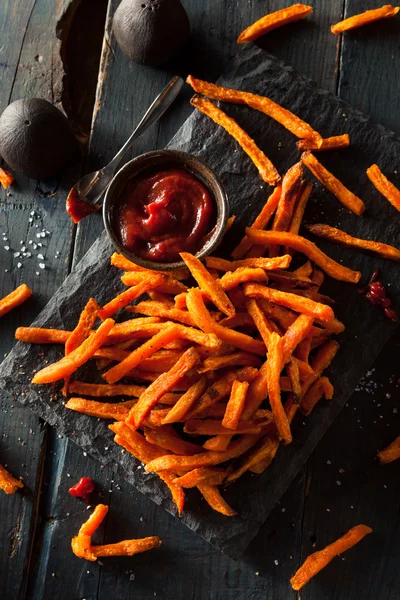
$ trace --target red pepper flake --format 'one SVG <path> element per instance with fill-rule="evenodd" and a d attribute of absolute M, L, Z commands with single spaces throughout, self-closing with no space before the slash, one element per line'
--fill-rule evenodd
<path fill-rule="evenodd" d="M 378 280 L 379 276 L 379 269 L 376 269 L 373 273 L 369 282 L 365 287 L 358 290 L 359 294 L 365 294 L 366 299 L 373 305 L 381 305 L 383 309 L 385 316 L 395 322 L 398 322 L 398 317 L 392 305 L 390 298 L 387 297 L 385 288 L 381 281 Z"/>
<path fill-rule="evenodd" d="M 93 481 L 90 477 L 82 477 L 76 484 L 69 489 L 69 494 L 75 497 L 82 498 L 85 502 L 89 502 L 89 496 L 95 489 L 95 485 Z"/>

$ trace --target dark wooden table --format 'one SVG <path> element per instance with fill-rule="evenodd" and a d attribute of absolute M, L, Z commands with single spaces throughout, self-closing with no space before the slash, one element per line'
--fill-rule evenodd
<path fill-rule="evenodd" d="M 400 432 L 397 409 L 399 334 L 388 345 L 314 453 L 239 561 L 230 560 L 88 456 L 18 403 L 1 397 L 0 460 L 15 474 L 24 477 L 26 492 L 12 496 L 0 495 L 0 596 L 1 600 L 56 598 L 60 600 L 150 598 L 198 600 L 287 600 L 298 596 L 290 589 L 289 578 L 307 554 L 338 537 L 350 527 L 363 521 L 375 530 L 358 548 L 337 559 L 301 592 L 301 599 L 314 600 L 394 600 L 400 597 L 399 544 L 399 463 L 380 467 L 374 455 Z M 80 172 L 100 166 L 114 155 L 151 101 L 173 73 L 191 73 L 214 81 L 237 51 L 236 38 L 241 29 L 265 13 L 287 5 L 281 0 L 184 0 L 193 28 L 189 46 L 178 60 L 164 68 L 152 69 L 131 64 L 120 52 L 111 31 L 111 19 L 119 0 L 3 0 L 0 7 L 0 110 L 19 97 L 43 97 L 65 109 L 87 152 Z M 372 0 L 313 0 L 314 12 L 310 19 L 274 32 L 261 42 L 265 48 L 400 135 L 399 19 L 389 20 L 340 37 L 332 36 L 328 26 L 344 17 L 378 5 Z M 34 299 L 2 320 L 1 354 L 12 348 L 15 326 L 29 324 L 103 229 L 100 217 L 92 217 L 74 230 L 65 214 L 64 203 L 69 182 L 80 173 L 70 173 L 63 182 L 34 182 L 17 175 L 17 185 L 10 193 L 0 192 L 0 297 L 24 281 L 34 289 Z M 131 558 L 108 559 L 92 564 L 75 558 L 70 551 L 70 540 L 88 514 L 85 505 L 69 496 L 66 489 L 82 475 L 94 477 L 98 486 L 98 498 L 111 507 L 102 535 L 107 541 L 157 534 L 164 540 L 161 549 Z M 188 89 L 166 116 L 136 143 L 133 154 L 164 146 L 190 112 Z M 30 240 L 43 245 L 32 249 L 32 258 L 13 256 Z M 45 270 L 38 268 L 38 253 L 45 255 Z M 36 235 L 43 231 L 51 232 L 43 238 Z"/>

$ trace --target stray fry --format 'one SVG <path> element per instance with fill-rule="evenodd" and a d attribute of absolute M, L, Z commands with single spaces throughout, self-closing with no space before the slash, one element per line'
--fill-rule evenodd
<path fill-rule="evenodd" d="M 194 97 L 191 100 L 191 104 L 201 112 L 205 114 L 209 117 L 216 123 L 221 126 L 235 139 L 245 152 L 251 159 L 258 170 L 261 178 L 270 185 L 276 185 L 280 180 L 279 174 L 273 164 L 267 157 L 258 147 L 254 141 L 237 123 L 237 122 L 212 103 L 204 98 Z"/>
<path fill-rule="evenodd" d="M 2 168 L 0 168 L 0 183 L 4 189 L 5 189 L 10 186 L 11 186 L 14 181 L 14 178 L 12 174 L 6 170 Z"/>
<path fill-rule="evenodd" d="M 345 206 L 354 213 L 359 216 L 364 212 L 365 206 L 362 200 L 341 183 L 342 182 L 326 169 L 316 158 L 311 152 L 307 151 L 302 153 L 301 160 L 305 165 L 322 184 Z"/>
<path fill-rule="evenodd" d="M 73 553 L 78 557 L 91 561 L 95 561 L 98 557 L 115 556 L 129 556 L 146 551 L 161 545 L 161 541 L 157 536 L 153 536 L 141 539 L 125 540 L 114 544 L 110 544 L 94 546 L 91 545 L 91 538 L 104 519 L 108 511 L 108 507 L 100 503 L 86 522 L 81 527 L 77 536 L 73 538 L 71 544 Z"/>
<path fill-rule="evenodd" d="M 396 261 L 400 261 L 400 250 L 392 246 L 383 243 L 370 240 L 366 240 L 354 237 L 341 230 L 325 224 L 314 224 L 306 226 L 306 227 L 310 232 L 317 236 L 330 241 L 335 242 L 350 248 L 357 248 L 373 252 L 383 258 Z"/>
<path fill-rule="evenodd" d="M 360 27 L 381 19 L 391 17 L 396 15 L 400 9 L 399 7 L 394 7 L 390 5 L 385 5 L 379 8 L 365 11 L 365 12 L 350 17 L 331 26 L 331 31 L 333 34 L 337 34 Z"/>
<path fill-rule="evenodd" d="M 304 139 L 300 140 L 296 143 L 298 151 L 305 151 L 310 150 L 317 151 L 332 150 L 341 148 L 346 147 L 350 145 L 350 138 L 348 134 L 342 134 L 342 135 L 324 138 L 319 146 L 314 140 Z"/>
<path fill-rule="evenodd" d="M 220 513 L 226 516 L 234 516 L 237 514 L 226 502 L 222 497 L 218 489 L 215 485 L 210 485 L 207 481 L 203 483 L 199 483 L 197 487 L 211 508 Z"/>
<path fill-rule="evenodd" d="M 400 436 L 396 437 L 384 450 L 379 451 L 377 455 L 379 459 L 381 464 L 386 464 L 391 462 L 400 458 Z"/>
<path fill-rule="evenodd" d="M 0 300 L 0 317 L 6 314 L 24 302 L 32 296 L 32 292 L 26 284 L 22 284 L 12 292 Z"/>
<path fill-rule="evenodd" d="M 313 11 L 312 7 L 302 4 L 295 4 L 287 8 L 284 8 L 266 15 L 244 30 L 238 37 L 237 43 L 246 43 L 251 42 L 257 39 L 261 36 L 277 28 L 285 25 L 305 18 Z"/>
<path fill-rule="evenodd" d="M 337 540 L 323 549 L 308 556 L 306 560 L 291 579 L 290 581 L 293 589 L 297 591 L 301 589 L 306 583 L 320 571 L 330 563 L 332 559 L 352 547 L 364 538 L 367 534 L 372 533 L 372 529 L 366 525 L 360 524 L 350 529 L 347 533 Z"/>
<path fill-rule="evenodd" d="M 288 232 L 262 231 L 247 228 L 246 231 L 250 239 L 256 244 L 267 246 L 271 244 L 283 244 L 304 254 L 328 274 L 335 279 L 353 283 L 357 283 L 361 276 L 360 272 L 352 270 L 337 263 L 325 254 L 314 244 L 301 236 Z"/>
<path fill-rule="evenodd" d="M 378 191 L 400 212 L 400 190 L 389 181 L 381 171 L 378 166 L 378 165 L 374 164 L 368 168 L 366 172 L 368 177 Z"/>
<path fill-rule="evenodd" d="M 14 477 L 0 464 L 0 489 L 4 491 L 7 495 L 14 494 L 18 488 L 23 488 L 24 486 L 22 482 Z"/>
<path fill-rule="evenodd" d="M 319 133 L 312 129 L 312 127 L 288 110 L 284 108 L 267 97 L 243 91 L 223 87 L 200 80 L 194 78 L 190 75 L 186 81 L 196 92 L 216 100 L 239 104 L 244 104 L 267 115 L 283 126 L 299 139 L 314 139 L 318 142 L 322 142 L 322 138 Z"/>

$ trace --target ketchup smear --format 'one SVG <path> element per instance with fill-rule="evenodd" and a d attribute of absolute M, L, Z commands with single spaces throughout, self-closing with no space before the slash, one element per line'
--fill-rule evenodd
<path fill-rule="evenodd" d="M 95 489 L 95 485 L 93 481 L 90 477 L 82 477 L 79 482 L 72 486 L 69 490 L 69 494 L 75 497 L 80 498 L 87 502 L 89 501 L 89 496 Z"/>
<path fill-rule="evenodd" d="M 166 263 L 180 260 L 179 253 L 185 251 L 195 253 L 205 244 L 215 224 L 215 205 L 208 190 L 194 175 L 180 168 L 171 168 L 133 178 L 127 182 L 121 194 L 115 220 L 115 225 L 123 246 L 143 259 Z"/>
<path fill-rule="evenodd" d="M 367 300 L 374 305 L 381 305 L 384 311 L 385 316 L 395 322 L 398 322 L 398 317 L 392 305 L 390 298 L 387 297 L 385 288 L 380 280 L 378 280 L 379 274 L 379 269 L 376 269 L 366 287 L 358 290 L 360 294 L 365 294 Z"/>
<path fill-rule="evenodd" d="M 72 188 L 67 198 L 66 203 L 66 211 L 76 225 L 79 222 L 84 218 L 89 215 L 95 212 L 99 209 L 99 206 L 94 205 L 81 199 L 76 189 Z"/>

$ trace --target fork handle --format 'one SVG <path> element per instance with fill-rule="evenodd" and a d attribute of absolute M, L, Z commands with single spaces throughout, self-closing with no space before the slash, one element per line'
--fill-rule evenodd
<path fill-rule="evenodd" d="M 122 158 L 132 145 L 135 140 L 149 127 L 159 119 L 169 107 L 178 95 L 182 88 L 184 83 L 183 79 L 179 76 L 175 76 L 155 99 L 145 114 L 140 122 L 126 142 L 112 160 L 107 166 L 106 169 L 111 168 L 116 168 Z"/>

